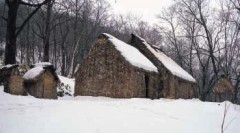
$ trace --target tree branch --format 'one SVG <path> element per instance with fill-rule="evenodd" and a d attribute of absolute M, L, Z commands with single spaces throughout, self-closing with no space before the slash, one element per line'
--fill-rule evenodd
<path fill-rule="evenodd" d="M 1 17 L 2 19 L 6 21 L 8 20 L 8 19 L 2 16 Z"/>
<path fill-rule="evenodd" d="M 40 4 L 38 4 L 38 5 L 34 11 L 33 10 L 21 25 L 17 31 L 16 32 L 16 36 L 18 36 L 23 29 L 24 27 L 27 23 L 32 17 L 41 7 L 43 5 L 52 0 L 46 0 Z"/>

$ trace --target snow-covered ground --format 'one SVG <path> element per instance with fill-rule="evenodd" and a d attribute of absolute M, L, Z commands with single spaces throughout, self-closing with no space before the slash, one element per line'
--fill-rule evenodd
<path fill-rule="evenodd" d="M 74 90 L 75 92 L 74 87 L 75 83 L 75 79 L 68 78 L 58 75 L 58 76 L 60 80 L 62 85 L 61 84 L 61 89 L 65 92 L 69 93 L 72 97 L 74 94 Z M 58 92 L 59 90 L 60 88 L 58 88 Z"/>
<path fill-rule="evenodd" d="M 216 103 L 202 102 L 198 100 L 172 100 L 162 99 L 158 100 L 142 99 L 116 99 L 100 97 L 74 97 L 61 98 L 58 100 L 47 100 L 39 99 L 29 96 L 14 96 L 3 92 L 3 87 L 0 87 L 0 133 L 161 133 L 220 133 L 224 109 L 224 103 Z M 227 102 L 230 106 L 227 113 L 225 124 L 225 133 L 240 133 L 240 107 Z"/>

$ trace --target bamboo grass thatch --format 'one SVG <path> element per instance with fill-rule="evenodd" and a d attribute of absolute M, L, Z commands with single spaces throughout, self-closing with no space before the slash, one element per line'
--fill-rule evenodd
<path fill-rule="evenodd" d="M 26 95 L 26 93 L 25 88 L 24 90 L 22 83 L 23 85 L 23 77 L 22 79 L 23 74 L 27 71 L 28 67 L 27 69 L 26 65 L 7 65 L 0 69 L 0 81 L 4 86 L 4 91 L 11 94 L 18 95 Z"/>
<path fill-rule="evenodd" d="M 216 78 L 216 80 L 215 80 L 211 90 L 210 90 L 208 94 L 206 94 L 206 98 L 205 99 L 206 101 L 217 102 L 230 101 L 234 103 L 238 102 L 237 101 L 237 98 L 236 93 L 237 93 L 234 86 L 232 84 L 230 80 L 224 76 L 219 76 L 221 77 Z"/>
<path fill-rule="evenodd" d="M 100 96 L 105 96 L 117 98 L 129 98 L 133 97 L 156 98 L 190 98 L 194 97 L 196 84 L 190 81 L 185 80 L 175 76 L 171 74 L 169 70 L 164 67 L 163 65 L 154 54 L 141 44 L 143 43 L 140 38 L 135 37 L 130 41 L 131 45 L 137 49 L 146 57 L 158 68 L 158 72 L 151 72 L 141 69 L 130 64 L 116 48 L 105 34 L 100 35 L 87 56 L 80 65 L 78 70 L 76 74 L 75 91 L 75 95 Z M 152 47 L 155 49 L 157 47 Z"/>
<path fill-rule="evenodd" d="M 217 80 L 217 81 L 213 86 L 213 93 L 223 93 L 228 92 L 235 93 L 235 91 L 234 87 L 229 79 L 225 78 L 226 77 L 221 77 L 221 78 Z"/>
<path fill-rule="evenodd" d="M 55 71 L 55 69 L 53 65 L 47 65 L 43 66 L 43 68 L 44 70 L 36 76 L 32 78 L 24 79 L 24 87 L 28 92 L 30 94 L 38 98 L 44 98 L 53 99 L 57 99 L 57 86 L 59 82 L 59 79 Z M 37 65 L 32 65 L 31 68 L 33 68 Z"/>
<path fill-rule="evenodd" d="M 134 97 L 143 98 L 157 98 L 162 97 L 161 91 L 159 87 L 160 82 L 159 76 L 157 72 L 151 72 L 134 66 L 126 60 L 126 58 L 119 52 L 106 35 L 100 35 L 95 43 L 91 49 L 89 53 L 80 65 L 75 78 L 75 95 L 92 96 L 104 96 L 116 98 L 130 98 Z"/>
<path fill-rule="evenodd" d="M 131 45 L 135 47 L 151 61 L 157 67 L 159 72 L 159 76 L 161 77 L 161 87 L 163 91 L 163 97 L 168 98 L 186 98 L 184 99 L 190 98 L 197 97 L 197 90 L 196 83 L 176 76 L 171 73 L 170 70 L 163 65 L 161 61 L 159 61 L 158 57 L 156 57 L 152 51 L 150 51 L 144 43 L 142 39 L 142 38 L 139 37 L 133 34 L 131 35 L 131 39 L 129 42 Z M 162 50 L 157 47 L 152 45 L 150 45 L 152 48 L 156 50 L 156 53 L 159 49 L 160 51 Z"/>

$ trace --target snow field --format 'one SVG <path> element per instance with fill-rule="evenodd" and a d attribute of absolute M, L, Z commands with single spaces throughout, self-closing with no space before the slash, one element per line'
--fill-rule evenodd
<path fill-rule="evenodd" d="M 144 133 L 148 132 L 153 133 L 157 133 L 161 132 L 168 133 L 220 133 L 225 103 L 216 103 L 202 102 L 196 99 L 190 100 L 171 100 L 165 99 L 155 100 L 134 98 L 132 99 L 117 99 L 102 97 L 67 97 L 59 98 L 59 100 L 49 100 L 39 99 L 29 96 L 14 96 L 3 92 L 3 88 L 0 86 L 0 133 L 17 133 L 21 132 L 26 133 L 48 133 L 52 132 L 61 133 L 80 133 L 78 132 L 88 133 Z M 226 133 L 240 133 L 240 107 L 227 102 L 229 106 L 226 119 L 225 130 Z"/>

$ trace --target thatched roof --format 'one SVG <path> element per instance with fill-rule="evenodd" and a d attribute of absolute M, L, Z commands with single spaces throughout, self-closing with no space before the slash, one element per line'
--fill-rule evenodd
<path fill-rule="evenodd" d="M 2 65 L 1 70 L 10 70 L 19 66 L 20 65 L 15 64 L 11 65 L 13 64 L 9 64 L 4 66 L 3 67 Z"/>
<path fill-rule="evenodd" d="M 105 37 L 106 37 L 115 47 L 128 62 L 132 65 L 136 67 L 144 69 L 144 70 L 158 72 L 157 67 L 147 58 L 137 49 L 134 47 L 116 38 L 111 35 L 107 34 L 108 33 L 104 33 L 100 36 Z"/>
<path fill-rule="evenodd" d="M 48 62 L 41 62 L 30 66 L 31 68 L 30 70 L 25 73 L 23 77 L 24 79 L 24 81 L 30 82 L 34 82 L 38 81 L 38 80 L 42 75 L 44 72 L 48 70 L 49 71 L 52 73 L 55 79 L 55 80 L 59 80 L 59 79 L 55 71 L 56 70 L 52 64 Z"/>
<path fill-rule="evenodd" d="M 13 65 L 6 65 L 1 68 L 0 69 L 0 84 L 2 84 L 11 74 L 12 69 L 13 69 L 19 66 L 20 65 L 15 65 L 17 64 Z"/>
<path fill-rule="evenodd" d="M 132 37 L 130 42 L 131 44 L 132 45 L 140 50 L 147 58 L 151 60 L 154 65 L 158 67 L 159 70 L 162 70 L 162 67 L 164 67 L 172 74 L 177 77 L 187 81 L 193 82 L 195 83 L 196 81 L 192 76 L 181 67 L 174 61 L 159 49 L 155 47 L 154 47 L 145 41 L 146 40 L 136 35 L 132 34 Z"/>
<path fill-rule="evenodd" d="M 41 62 L 31 65 L 31 67 L 50 67 L 54 68 L 54 66 L 49 62 Z"/>
<path fill-rule="evenodd" d="M 236 93 L 234 87 L 229 79 L 225 77 L 221 77 L 217 79 L 214 84 L 213 87 L 212 91 L 215 93 L 225 93 L 227 92 Z"/>
<path fill-rule="evenodd" d="M 35 67 L 26 72 L 24 76 L 23 75 L 24 80 L 29 80 L 36 81 L 44 71 L 43 67 Z"/>

